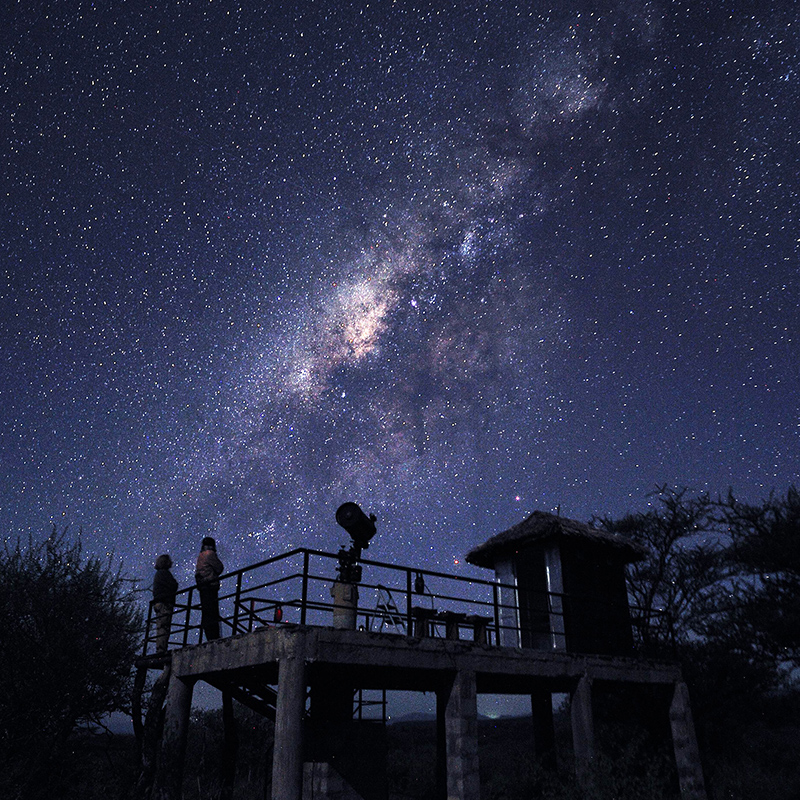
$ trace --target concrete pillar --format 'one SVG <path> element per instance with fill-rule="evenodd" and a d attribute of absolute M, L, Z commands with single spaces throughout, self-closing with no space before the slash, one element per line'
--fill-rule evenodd
<path fill-rule="evenodd" d="M 436 696 L 436 771 L 435 800 L 447 800 L 447 751 L 446 710 L 451 688 L 449 685 L 446 689 L 437 689 Z"/>
<path fill-rule="evenodd" d="M 458 671 L 455 676 L 446 699 L 445 710 L 445 730 L 447 761 L 447 800 L 480 800 L 480 792 L 478 749 L 477 698 L 475 673 L 471 671 Z"/>
<path fill-rule="evenodd" d="M 555 766 L 555 740 L 552 701 L 552 693 L 546 689 L 538 689 L 531 693 L 531 705 L 534 746 L 534 757 L 543 765 L 548 767 Z"/>
<path fill-rule="evenodd" d="M 306 693 L 305 664 L 303 658 L 285 657 L 279 660 L 279 679 L 276 704 L 272 781 L 272 800 L 302 800 L 303 772 L 303 723 Z"/>
<path fill-rule="evenodd" d="M 586 777 L 595 755 L 594 725 L 593 721 L 591 691 L 591 681 L 585 674 L 579 681 L 572 694 L 571 703 L 571 722 L 573 742 L 576 762 L 576 774 L 579 781 L 583 781 Z"/>
<path fill-rule="evenodd" d="M 182 795 L 182 780 L 188 727 L 193 689 L 193 682 L 186 681 L 171 674 L 166 696 L 162 737 L 156 772 L 151 796 L 153 800 L 179 800 Z"/>
<path fill-rule="evenodd" d="M 356 630 L 359 597 L 358 586 L 353 583 L 336 580 L 333 584 L 330 591 L 333 601 L 333 628 L 340 630 Z"/>
<path fill-rule="evenodd" d="M 233 706 L 233 700 L 230 693 L 223 691 L 222 696 L 222 713 L 224 733 L 221 764 L 222 788 L 220 796 L 221 800 L 230 800 L 233 796 L 235 781 L 236 767 L 239 745 L 239 740 Z"/>
<path fill-rule="evenodd" d="M 682 800 L 706 800 L 706 796 L 699 753 L 690 704 L 688 690 L 683 681 L 675 683 L 669 714 L 676 763 Z"/>
<path fill-rule="evenodd" d="M 161 739 L 160 723 L 171 674 L 171 659 L 167 659 L 163 670 L 152 686 L 141 737 L 140 738 L 140 754 L 141 770 L 135 795 L 145 797 L 149 796 L 154 779 Z"/>

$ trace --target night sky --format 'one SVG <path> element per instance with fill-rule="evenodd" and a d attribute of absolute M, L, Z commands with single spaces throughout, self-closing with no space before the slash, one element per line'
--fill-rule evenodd
<path fill-rule="evenodd" d="M 334 551 L 348 539 L 333 519 L 338 504 L 353 499 L 379 518 L 368 556 L 462 572 L 465 551 L 539 508 L 579 519 L 643 509 L 657 483 L 756 500 L 800 482 L 799 339 L 800 12 L 793 2 L 430 3 L 362 2 L 45 2 L 8 0 L 0 11 L 2 119 L 0 381 L 3 538 L 45 538 L 54 523 L 81 531 L 88 550 L 123 557 L 127 570 L 148 582 L 155 554 L 170 551 L 182 584 L 190 580 L 201 536 L 214 535 L 229 569 L 302 545 Z"/>

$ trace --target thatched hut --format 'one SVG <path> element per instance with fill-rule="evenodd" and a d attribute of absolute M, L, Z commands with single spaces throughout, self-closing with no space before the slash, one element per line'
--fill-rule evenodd
<path fill-rule="evenodd" d="M 465 558 L 469 563 L 494 570 L 500 588 L 502 643 L 508 646 L 582 653 L 623 654 L 630 652 L 633 644 L 630 614 L 625 581 L 625 564 L 645 558 L 646 550 L 631 540 L 558 515 L 536 511 L 524 520 L 471 550 Z"/>

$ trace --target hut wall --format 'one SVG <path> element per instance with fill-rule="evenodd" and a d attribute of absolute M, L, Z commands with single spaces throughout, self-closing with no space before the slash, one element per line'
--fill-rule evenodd
<path fill-rule="evenodd" d="M 519 605 L 520 637 L 521 647 L 542 650 L 552 649 L 551 623 L 548 599 L 548 587 L 545 563 L 545 554 L 541 546 L 524 548 L 517 553 L 515 559 Z"/>
<path fill-rule="evenodd" d="M 606 547 L 584 541 L 571 541 L 564 539 L 561 546 L 564 587 L 564 614 L 567 650 L 572 652 L 617 655 L 629 654 L 633 648 L 632 630 L 625 581 L 624 565 L 615 552 Z"/>
<path fill-rule="evenodd" d="M 500 615 L 500 644 L 505 647 L 520 647 L 518 602 L 517 581 L 514 561 L 510 557 L 496 560 L 495 565 L 495 577 L 500 586 L 499 593 Z"/>

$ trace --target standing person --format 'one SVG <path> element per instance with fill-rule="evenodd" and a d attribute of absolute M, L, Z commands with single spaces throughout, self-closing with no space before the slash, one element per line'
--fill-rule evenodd
<path fill-rule="evenodd" d="M 155 641 L 155 654 L 162 654 L 167 651 L 178 584 L 170 570 L 173 565 L 171 558 L 167 553 L 158 556 L 155 562 L 155 574 L 152 587 L 153 613 L 156 628 Z"/>
<path fill-rule="evenodd" d="M 216 553 L 216 547 L 215 540 L 211 537 L 205 537 L 202 541 L 200 553 L 197 560 L 195 578 L 200 596 L 202 620 L 202 628 L 207 640 L 220 638 L 218 593 L 220 586 L 219 577 L 223 570 L 223 565 Z"/>

